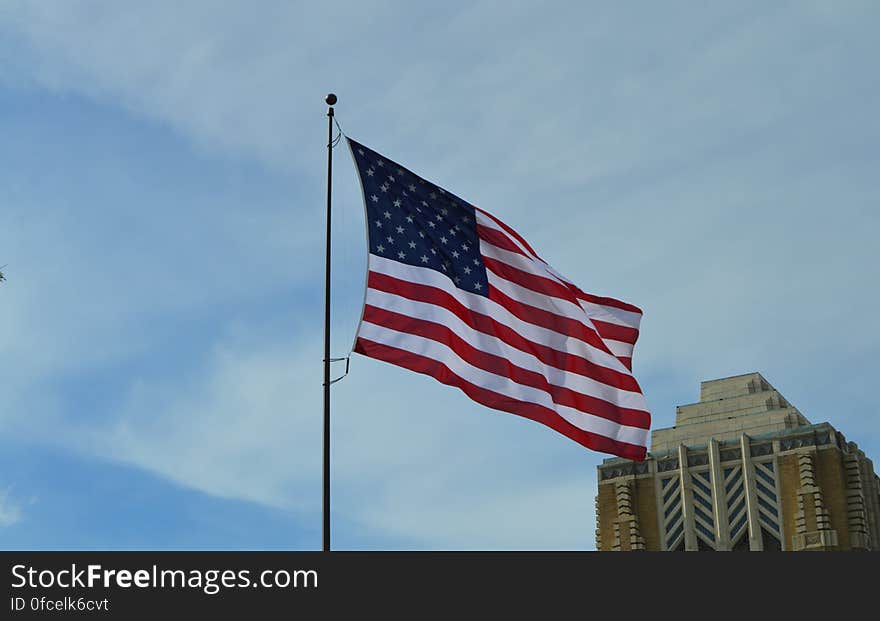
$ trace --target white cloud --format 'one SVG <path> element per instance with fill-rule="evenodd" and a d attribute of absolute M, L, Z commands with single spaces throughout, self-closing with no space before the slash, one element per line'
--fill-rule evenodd
<path fill-rule="evenodd" d="M 350 376 L 336 386 L 333 396 L 333 479 L 334 519 L 407 548 L 590 548 L 593 544 L 592 508 L 597 458 L 558 434 L 527 421 L 481 408 L 457 392 L 424 377 L 408 383 L 397 379 L 404 371 L 357 356 Z M 248 500 L 313 518 L 320 512 L 321 405 L 319 343 L 306 338 L 293 343 L 270 344 L 260 330 L 242 330 L 215 347 L 199 370 L 190 377 L 135 381 L 125 405 L 108 424 L 85 429 L 70 422 L 52 435 L 84 454 L 143 468 L 178 484 L 220 497 Z M 364 543 L 349 539 L 349 546 L 358 547 Z"/>
<path fill-rule="evenodd" d="M 21 505 L 11 497 L 11 488 L 0 489 L 0 527 L 6 527 L 11 526 L 21 521 L 23 516 Z"/>
<path fill-rule="evenodd" d="M 509 483 L 505 489 L 489 488 L 478 490 L 468 489 L 468 476 L 452 481 L 447 489 L 424 485 L 423 477 L 414 476 L 412 480 L 398 483 L 392 494 L 372 502 L 364 502 L 360 519 L 377 532 L 395 534 L 416 549 L 488 550 L 493 549 L 539 550 L 594 549 L 595 516 L 594 501 L 596 492 L 595 473 L 586 471 L 581 477 L 560 481 L 549 480 L 539 483 Z"/>
<path fill-rule="evenodd" d="M 315 509 L 314 492 L 320 483 L 315 450 L 309 440 L 318 436 L 320 420 L 314 408 L 314 399 L 303 395 L 319 374 L 306 368 L 286 346 L 255 350 L 247 346 L 233 347 L 222 345 L 212 351 L 204 368 L 182 382 L 177 378 L 158 382 L 134 381 L 127 403 L 107 429 L 94 430 L 91 448 L 95 453 L 156 472 L 175 482 L 222 497 L 242 499 L 279 507 L 298 510 Z"/>
<path fill-rule="evenodd" d="M 166 123 L 212 149 L 249 151 L 285 168 L 297 155 L 303 138 L 321 136 L 321 101 L 331 69 L 323 52 L 332 50 L 336 38 L 354 38 L 366 19 L 382 19 L 382 8 L 355 4 L 342 8 L 304 3 L 263 3 L 258 11 L 249 3 L 215 3 L 200 1 L 186 3 L 160 2 L 124 6 L 113 2 L 74 2 L 50 6 L 16 1 L 6 4 L 2 29 L 19 44 L 17 58 L 25 58 L 19 65 L 6 65 L 7 80 L 20 84 L 34 84 L 60 92 L 72 92 L 126 107 L 138 114 Z M 314 131 L 304 130 L 300 122 L 310 111 L 315 120 Z M 328 29 L 328 37 L 316 37 L 318 26 Z"/>
<path fill-rule="evenodd" d="M 0 288 L 0 364 L 4 389 L 0 393 L 0 425 L 18 423 L 39 429 L 46 417 L 63 416 L 65 404 L 56 403 L 55 392 L 46 386 L 70 376 L 103 369 L 156 351 L 157 332 L 177 330 L 179 322 L 209 316 L 214 308 L 234 302 L 245 305 L 287 289 L 302 288 L 315 269 L 300 216 L 286 209 L 286 201 L 251 204 L 248 209 L 229 208 L 229 199 L 208 188 L 167 202 L 159 209 L 150 208 L 150 194 L 139 189 L 138 182 L 116 183 L 121 165 L 106 164 L 103 172 L 110 180 L 100 189 L 114 207 L 101 211 L 89 197 L 76 206 L 67 196 L 31 197 L 14 195 L 4 201 L 5 220 L 0 230 L 0 241 L 7 279 Z M 14 172 L 0 171 L 0 182 L 14 184 Z M 59 184 L 60 192 L 71 189 L 69 184 Z"/>

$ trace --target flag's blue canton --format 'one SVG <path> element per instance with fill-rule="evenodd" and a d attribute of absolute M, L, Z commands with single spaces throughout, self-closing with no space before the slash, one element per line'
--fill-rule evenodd
<path fill-rule="evenodd" d="M 361 180 L 367 210 L 370 252 L 379 256 L 415 266 L 431 268 L 449 277 L 455 285 L 463 290 L 488 296 L 488 279 L 479 248 L 474 208 L 456 196 L 429 182 L 394 162 L 358 143 L 349 139 Z"/>

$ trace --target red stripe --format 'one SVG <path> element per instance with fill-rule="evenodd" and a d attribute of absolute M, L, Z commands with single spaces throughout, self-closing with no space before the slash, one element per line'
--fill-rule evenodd
<path fill-rule="evenodd" d="M 558 293 L 547 294 L 566 299 L 581 299 L 599 305 L 607 306 L 642 315 L 642 310 L 634 305 L 609 297 L 603 297 L 585 293 L 578 287 L 565 279 L 560 283 L 548 278 L 550 282 L 556 284 Z M 523 250 L 500 232 L 489 227 L 478 225 L 477 232 L 479 237 L 489 243 L 501 249 L 519 254 L 530 259 Z M 542 264 L 543 260 L 534 255 Z M 538 275 L 534 278 L 543 278 Z"/>
<path fill-rule="evenodd" d="M 573 294 L 576 297 L 595 304 L 607 306 L 643 315 L 642 310 L 634 305 L 609 297 L 605 297 L 588 294 L 572 283 L 565 281 L 563 285 L 571 290 L 564 295 L 555 295 L 567 299 Z M 502 249 L 526 256 L 522 249 L 496 229 L 477 224 L 477 232 L 479 237 Z M 479 208 L 474 208 L 488 217 L 524 247 L 538 260 L 545 263 L 522 237 L 511 228 L 493 215 Z"/>
<path fill-rule="evenodd" d="M 473 207 L 478 211 L 488 217 L 512 237 L 516 240 L 536 258 L 540 259 L 537 254 L 527 242 L 522 237 L 506 224 L 491 214 L 477 207 Z"/>
<path fill-rule="evenodd" d="M 647 412 L 618 406 L 597 397 L 583 394 L 570 389 L 550 384 L 545 376 L 535 371 L 525 369 L 500 356 L 482 351 L 465 341 L 449 328 L 438 323 L 412 317 L 367 304 L 364 313 L 364 321 L 374 324 L 387 327 L 399 332 L 420 336 L 449 346 L 462 360 L 475 367 L 496 375 L 506 377 L 516 383 L 541 390 L 549 394 L 555 403 L 576 409 L 582 412 L 598 416 L 622 425 L 650 429 L 650 417 Z"/>
<path fill-rule="evenodd" d="M 552 330 L 561 334 L 569 335 L 579 339 L 606 353 L 613 355 L 597 333 L 593 330 L 588 329 L 583 323 L 542 309 L 525 304 L 510 297 L 490 284 L 489 289 L 489 298 L 505 308 L 516 317 L 529 323 Z"/>
<path fill-rule="evenodd" d="M 610 339 L 627 343 L 634 345 L 638 339 L 639 333 L 638 329 L 611 323 L 595 319 L 592 319 L 592 322 L 603 339 Z"/>
<path fill-rule="evenodd" d="M 554 349 L 527 339 L 511 328 L 484 314 L 475 311 L 466 307 L 447 292 L 432 286 L 414 283 L 371 271 L 368 278 L 368 288 L 383 291 L 418 301 L 433 304 L 447 309 L 473 329 L 497 338 L 512 347 L 533 355 L 542 362 L 561 370 L 585 376 L 618 389 L 636 392 L 642 392 L 635 378 L 628 374 L 599 365 L 589 360 L 576 355 Z M 561 332 L 566 335 L 572 332 Z"/>
<path fill-rule="evenodd" d="M 632 371 L 632 357 L 626 357 L 618 356 L 618 359 L 623 363 L 625 367 L 631 371 Z"/>
<path fill-rule="evenodd" d="M 506 235 L 495 229 L 481 225 L 477 225 L 477 231 L 478 237 L 486 242 L 504 250 L 518 254 L 531 259 L 521 248 L 510 240 Z"/>
<path fill-rule="evenodd" d="M 487 268 L 498 276 L 523 287 L 540 294 L 557 298 L 568 301 L 580 308 L 579 303 L 573 291 L 558 281 L 531 273 L 489 257 L 483 256 L 483 261 Z"/>
<path fill-rule="evenodd" d="M 577 305 L 577 300 L 572 292 L 566 286 L 548 278 L 538 276 L 488 257 L 483 256 L 483 260 L 488 269 L 502 278 L 540 294 L 568 300 Z M 623 338 L 618 338 L 607 335 L 597 328 L 593 329 L 590 325 L 571 318 L 564 319 L 580 326 L 579 333 L 583 335 L 585 340 L 610 353 L 610 349 L 602 339 L 607 338 L 629 342 Z M 505 295 L 490 285 L 490 298 L 494 300 L 496 295 Z M 604 322 L 606 326 L 612 326 L 607 330 L 617 332 L 617 325 Z M 624 332 L 626 338 L 630 338 L 633 332 Z M 624 327 L 620 329 L 635 331 L 636 337 L 638 332 L 631 328 Z M 589 336 L 594 334 L 601 338 L 595 339 Z M 553 316 L 558 317 L 553 313 L 549 313 Z M 601 341 L 601 346 L 597 343 Z"/>
<path fill-rule="evenodd" d="M 506 279 L 537 292 L 568 300 L 577 305 L 582 293 L 577 287 L 566 282 L 558 283 L 553 278 L 539 276 L 504 263 L 495 259 L 484 257 L 484 261 L 493 272 Z M 592 322 L 601 337 L 629 343 L 634 345 L 638 338 L 639 333 L 638 329 L 593 319 Z M 481 239 L 492 245 L 507 251 L 516 253 L 531 260 L 520 248 L 511 242 L 509 238 L 498 231 L 484 226 L 478 226 L 478 234 Z M 592 296 L 596 300 L 612 300 L 609 298 L 599 298 Z"/>
<path fill-rule="evenodd" d="M 458 388 L 473 400 L 493 409 L 504 411 L 544 424 L 587 448 L 639 461 L 645 460 L 646 447 L 619 441 L 579 429 L 561 417 L 552 410 L 543 406 L 513 399 L 475 385 L 455 374 L 441 362 L 403 350 L 364 339 L 359 337 L 354 350 L 363 355 L 385 361 L 410 370 L 430 376 L 445 384 Z"/>
<path fill-rule="evenodd" d="M 607 306 L 624 310 L 641 315 L 643 314 L 643 311 L 639 308 L 633 305 L 613 298 L 596 296 L 584 292 L 574 285 L 571 285 L 574 290 L 575 288 L 577 297 L 586 301 L 599 305 Z"/>

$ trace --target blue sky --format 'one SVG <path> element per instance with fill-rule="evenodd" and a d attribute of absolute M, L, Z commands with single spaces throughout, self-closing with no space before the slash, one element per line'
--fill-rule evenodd
<path fill-rule="evenodd" d="M 323 95 L 338 93 L 337 117 L 348 134 L 509 222 L 560 271 L 589 291 L 628 300 L 646 311 L 634 365 L 658 427 L 672 424 L 676 405 L 696 401 L 700 381 L 758 370 L 813 422 L 828 421 L 880 459 L 880 433 L 873 381 L 880 371 L 877 266 L 880 83 L 876 80 L 878 7 L 871 2 L 630 3 L 332 3 L 257 2 L 7 2 L 0 7 L 0 258 L 8 280 L 0 285 L 0 548 L 143 549 L 315 549 L 320 547 L 321 335 L 326 118 Z M 537 424 L 480 407 L 435 381 L 356 356 L 350 376 L 334 387 L 334 546 L 340 549 L 592 549 L 597 465 L 604 458 Z M 361 200 L 349 154 L 339 150 L 335 170 L 333 355 L 346 354 L 359 316 L 365 254 Z"/>

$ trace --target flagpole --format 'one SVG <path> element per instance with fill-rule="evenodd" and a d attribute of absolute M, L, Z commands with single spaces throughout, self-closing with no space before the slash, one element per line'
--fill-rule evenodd
<path fill-rule="evenodd" d="M 323 420 L 323 508 L 322 513 L 323 551 L 329 552 L 331 548 L 330 535 L 330 313 L 331 293 L 330 289 L 331 277 L 331 202 L 332 180 L 332 159 L 334 110 L 333 105 L 338 101 L 335 94 L 331 93 L 326 96 L 325 101 L 328 105 L 328 138 L 327 197 L 326 230 L 325 285 L 324 358 L 324 370 L 323 395 L 324 399 Z"/>

